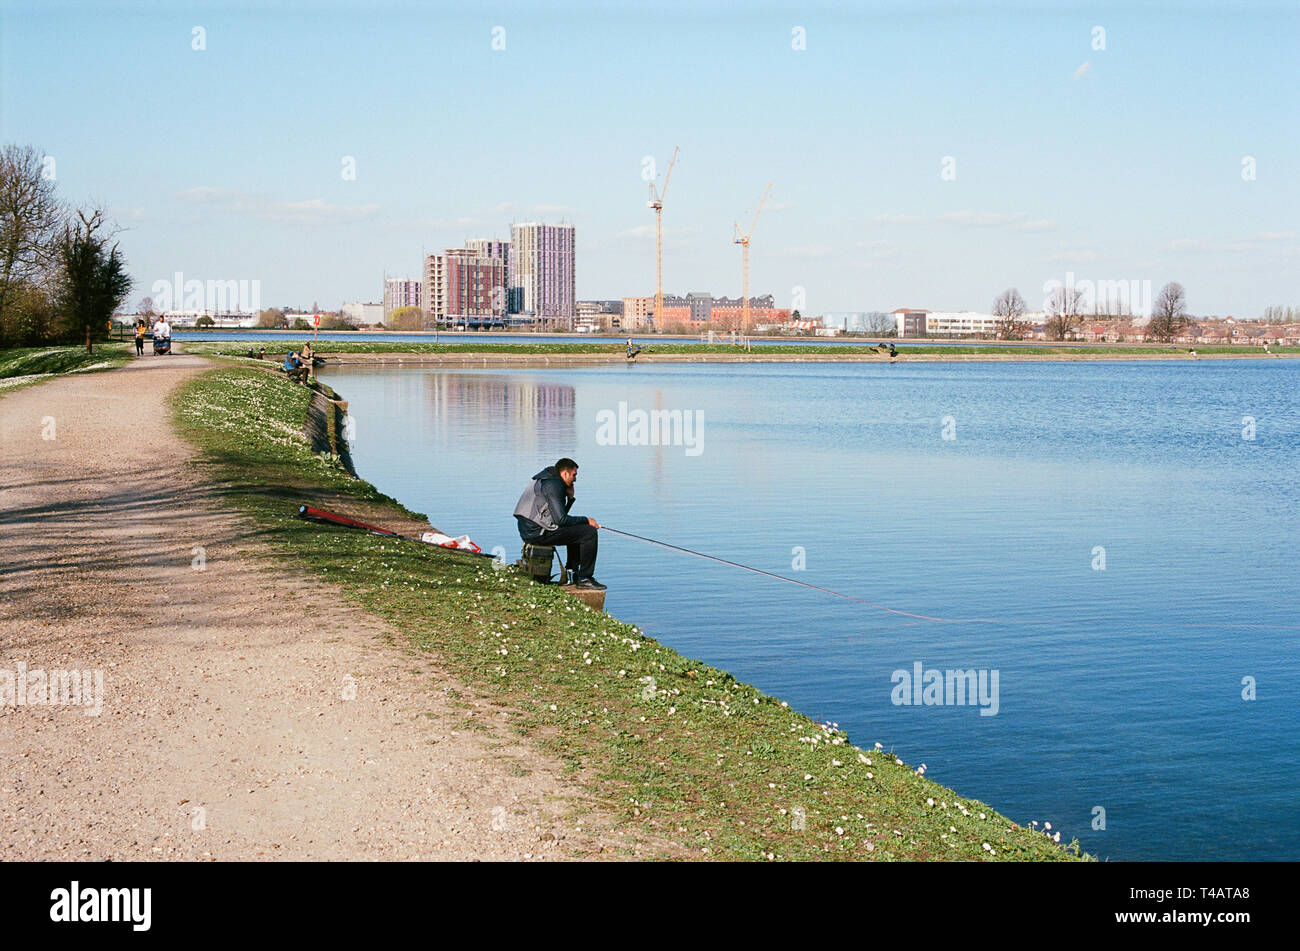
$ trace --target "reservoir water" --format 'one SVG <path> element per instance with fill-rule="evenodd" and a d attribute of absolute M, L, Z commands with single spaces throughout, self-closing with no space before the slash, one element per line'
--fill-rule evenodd
<path fill-rule="evenodd" d="M 1300 452 L 1300 360 L 1171 362 L 663 365 L 497 370 L 327 368 L 320 376 L 348 399 L 355 426 L 352 453 L 360 474 L 449 532 L 519 555 L 512 506 L 531 475 L 566 454 L 581 463 L 574 511 L 612 526 L 847 593 L 907 614 L 873 608 L 603 533 L 597 575 L 609 588 L 606 609 L 680 651 L 732 672 L 818 720 L 838 722 L 864 748 L 880 742 L 960 794 L 983 800 L 1019 822 L 1046 821 L 1099 857 L 1115 859 L 1299 859 L 1300 828 L 1290 819 L 1300 784 L 1300 507 L 1296 489 Z M 919 669 L 997 672 L 996 703 L 940 703 L 898 685 Z M 639 445 L 636 411 L 680 410 L 700 426 L 671 445 Z"/>

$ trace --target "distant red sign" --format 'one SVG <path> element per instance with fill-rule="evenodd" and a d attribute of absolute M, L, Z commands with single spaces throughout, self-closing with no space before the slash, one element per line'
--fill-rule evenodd
<path fill-rule="evenodd" d="M 313 325 L 318 328 L 320 324 L 320 314 L 313 314 Z"/>

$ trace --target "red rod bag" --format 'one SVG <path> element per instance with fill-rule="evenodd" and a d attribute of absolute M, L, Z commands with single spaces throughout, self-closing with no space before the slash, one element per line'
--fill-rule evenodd
<path fill-rule="evenodd" d="M 376 534 L 397 537 L 401 537 L 398 533 L 343 516 L 301 504 L 298 514 L 301 518 L 333 524 L 362 529 Z"/>

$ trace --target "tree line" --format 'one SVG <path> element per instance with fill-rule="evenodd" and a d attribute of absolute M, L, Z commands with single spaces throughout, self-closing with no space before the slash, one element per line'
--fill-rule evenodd
<path fill-rule="evenodd" d="M 1295 323 L 1300 317 L 1300 309 L 1293 307 L 1284 307 L 1279 305 L 1265 307 L 1262 316 L 1262 320 L 1268 323 Z"/>
<path fill-rule="evenodd" d="M 1153 304 L 1150 319 L 1143 330 L 1147 338 L 1164 342 L 1172 341 L 1186 329 L 1191 319 L 1187 311 L 1185 290 L 1178 282 L 1169 282 L 1162 288 Z M 1046 303 L 1045 335 L 1049 340 L 1064 341 L 1079 321 L 1091 316 L 1083 312 L 1084 293 L 1079 287 L 1060 287 L 1052 293 Z M 992 313 L 998 319 L 995 325 L 999 339 L 1024 340 L 1034 329 L 1026 317 L 1027 309 L 1018 288 L 1008 288 L 994 300 Z"/>
<path fill-rule="evenodd" d="M 132 283 L 117 241 L 118 230 L 100 207 L 75 208 L 65 205 L 57 195 L 53 176 L 48 174 L 44 155 L 34 147 L 8 144 L 0 148 L 0 348 L 83 342 L 90 352 L 94 341 L 107 338 L 112 315 L 126 298 Z"/>

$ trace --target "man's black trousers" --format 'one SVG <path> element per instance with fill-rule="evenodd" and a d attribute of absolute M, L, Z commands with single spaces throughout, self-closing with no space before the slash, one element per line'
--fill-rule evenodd
<path fill-rule="evenodd" d="M 589 524 L 584 523 L 579 525 L 563 526 L 554 530 L 544 531 L 532 544 L 556 547 L 563 545 L 567 547 L 566 569 L 574 572 L 576 579 L 593 577 L 598 547 L 598 530 Z"/>

